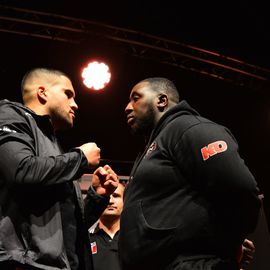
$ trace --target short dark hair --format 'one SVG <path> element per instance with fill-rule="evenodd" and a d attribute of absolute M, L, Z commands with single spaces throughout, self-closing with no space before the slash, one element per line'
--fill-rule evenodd
<path fill-rule="evenodd" d="M 50 68 L 38 67 L 39 68 L 34 68 L 25 73 L 25 74 L 22 79 L 21 84 L 21 88 L 22 94 L 25 89 L 26 84 L 31 80 L 37 76 L 42 75 L 53 75 L 64 76 L 68 78 L 69 78 L 68 75 L 63 72 L 59 70 Z"/>
<path fill-rule="evenodd" d="M 174 83 L 170 80 L 166 78 L 162 77 L 151 77 L 143 80 L 140 82 L 146 82 L 150 84 L 151 85 L 151 89 L 155 91 L 160 91 L 160 92 L 164 91 L 168 96 L 170 100 L 176 103 L 178 103 L 180 99 L 179 93 Z"/>

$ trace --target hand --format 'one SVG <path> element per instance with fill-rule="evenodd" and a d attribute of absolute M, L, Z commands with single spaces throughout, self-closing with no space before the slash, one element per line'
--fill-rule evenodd
<path fill-rule="evenodd" d="M 109 196 L 114 192 L 118 185 L 119 181 L 119 179 L 117 175 L 108 164 L 103 167 L 100 167 L 95 170 L 92 177 L 92 186 L 99 195 L 108 196 Z"/>
<path fill-rule="evenodd" d="M 251 240 L 245 239 L 242 245 L 242 256 L 240 262 L 241 265 L 246 265 L 251 263 L 254 258 L 255 250 L 255 246 Z"/>
<path fill-rule="evenodd" d="M 86 157 L 88 161 L 89 166 L 93 168 L 97 166 L 99 166 L 98 165 L 100 161 L 100 149 L 101 148 L 97 147 L 96 143 L 95 143 L 91 142 L 93 143 L 88 143 L 84 144 L 79 147 L 78 148 L 82 150 L 82 151 Z"/>

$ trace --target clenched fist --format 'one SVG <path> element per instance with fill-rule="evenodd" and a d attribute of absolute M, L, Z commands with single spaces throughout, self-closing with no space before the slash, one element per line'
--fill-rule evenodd
<path fill-rule="evenodd" d="M 96 143 L 90 142 L 91 143 L 86 143 L 82 145 L 79 147 L 78 148 L 82 150 L 88 161 L 89 166 L 92 168 L 97 167 L 100 161 L 100 149 L 101 148 L 97 147 Z"/>
<path fill-rule="evenodd" d="M 119 179 L 117 175 L 109 165 L 104 165 L 106 166 L 97 168 L 93 174 L 92 181 L 92 186 L 96 191 L 99 195 L 110 196 L 115 190 L 118 187 Z"/>

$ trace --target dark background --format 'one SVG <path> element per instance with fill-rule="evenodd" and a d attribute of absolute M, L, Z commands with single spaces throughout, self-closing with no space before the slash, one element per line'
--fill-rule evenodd
<path fill-rule="evenodd" d="M 228 127 L 238 140 L 240 153 L 256 178 L 265 197 L 264 202 L 266 217 L 270 220 L 270 181 L 269 177 L 270 129 L 270 105 L 269 80 L 261 87 L 256 84 L 243 86 L 208 76 L 200 73 L 161 63 L 152 59 L 143 59 L 130 54 L 118 43 L 94 35 L 78 45 L 55 40 L 12 34 L 0 31 L 1 51 L 0 56 L 0 74 L 1 84 L 0 97 L 20 101 L 20 80 L 28 69 L 39 66 L 59 68 L 69 74 L 73 80 L 77 95 L 77 102 L 79 106 L 74 129 L 60 135 L 65 149 L 90 141 L 95 141 L 101 149 L 103 159 L 108 160 L 120 175 L 128 175 L 132 161 L 135 159 L 142 142 L 139 138 L 132 137 L 126 125 L 124 111 L 132 86 L 140 80 L 150 76 L 160 76 L 167 77 L 175 82 L 182 98 L 186 99 L 200 114 Z M 226 5 L 217 1 L 200 3 L 196 1 L 185 3 L 181 1 L 98 1 L 58 1 L 0 1 L 1 5 L 37 10 L 54 14 L 59 14 L 104 23 L 108 25 L 130 29 L 173 40 L 231 57 L 270 70 L 270 19 L 266 5 L 257 1 L 252 4 L 245 3 L 231 4 L 226 1 Z M 112 80 L 105 90 L 98 92 L 91 92 L 82 84 L 80 74 L 83 66 L 92 59 L 108 62 L 112 73 Z M 2 29 L 2 23 L 0 19 L 0 30 Z"/>

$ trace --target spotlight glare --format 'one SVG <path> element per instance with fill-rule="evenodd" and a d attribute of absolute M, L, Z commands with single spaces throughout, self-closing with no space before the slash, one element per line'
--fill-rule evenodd
<path fill-rule="evenodd" d="M 109 67 L 104 63 L 100 63 L 96 61 L 95 61 L 88 63 L 88 66 L 84 68 L 81 75 L 84 80 L 83 81 L 83 82 L 86 86 L 87 87 L 94 90 L 99 90 L 104 88 L 109 82 L 111 77 L 111 72 L 110 74 Z"/>

